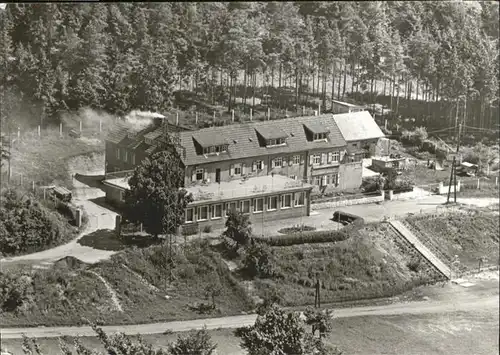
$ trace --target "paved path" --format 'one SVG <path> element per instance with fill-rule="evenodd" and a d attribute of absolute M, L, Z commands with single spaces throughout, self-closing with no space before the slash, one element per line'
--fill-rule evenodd
<path fill-rule="evenodd" d="M 36 268 L 48 269 L 53 262 L 67 256 L 73 256 L 87 263 L 94 263 L 100 260 L 105 259 L 115 252 L 110 251 L 98 250 L 90 247 L 79 245 L 78 240 L 86 235 L 102 229 L 114 229 L 116 213 L 109 210 L 98 205 L 91 200 L 105 195 L 103 191 L 97 188 L 93 188 L 74 180 L 75 187 L 73 191 L 74 196 L 73 203 L 83 209 L 87 214 L 89 218 L 89 222 L 85 229 L 74 239 L 68 243 L 54 248 L 39 252 L 21 256 L 4 258 L 0 259 L 0 266 L 5 267 L 11 264 L 21 263 L 24 264 L 31 264 Z"/>
<path fill-rule="evenodd" d="M 400 235 L 404 238 L 422 254 L 427 260 L 433 264 L 436 269 L 444 275 L 447 279 L 451 279 L 451 269 L 447 266 L 418 239 L 401 221 L 395 220 L 391 220 L 389 223 L 393 226 Z"/>
<path fill-rule="evenodd" d="M 380 315 L 443 313 L 481 309 L 495 311 L 498 307 L 498 295 L 490 295 L 486 296 L 472 296 L 452 301 L 427 301 L 403 303 L 380 306 L 357 307 L 334 310 L 334 317 L 339 318 Z M 144 334 L 160 334 L 168 330 L 175 332 L 181 332 L 193 329 L 200 329 L 205 326 L 209 329 L 226 328 L 235 328 L 252 325 L 256 319 L 256 314 L 227 317 L 171 322 L 115 326 L 102 326 L 103 330 L 108 333 L 122 332 L 129 335 Z M 6 339 L 19 339 L 24 334 L 30 337 L 43 338 L 50 338 L 64 336 L 95 336 L 93 330 L 87 326 L 80 327 L 5 328 L 1 330 L 1 338 Z"/>

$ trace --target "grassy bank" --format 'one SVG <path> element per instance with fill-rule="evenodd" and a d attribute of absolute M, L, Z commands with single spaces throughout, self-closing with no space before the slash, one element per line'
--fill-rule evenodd
<path fill-rule="evenodd" d="M 500 224 L 497 214 L 484 212 L 476 214 L 468 214 L 460 212 L 456 212 L 445 216 L 434 217 L 428 216 L 415 216 L 407 218 L 406 221 L 414 230 L 423 234 L 425 238 L 422 241 L 433 248 L 437 248 L 441 254 L 445 255 L 451 261 L 456 254 L 458 256 L 460 269 L 464 271 L 477 269 L 480 257 L 486 257 L 488 261 L 482 265 L 498 265 L 499 261 L 499 228 Z"/>
<path fill-rule="evenodd" d="M 314 286 L 317 277 L 321 282 L 321 299 L 323 303 L 394 296 L 419 285 L 433 282 L 440 277 L 419 255 L 401 243 L 393 231 L 384 224 L 363 226 L 358 232 L 353 231 L 349 239 L 333 243 L 295 245 L 283 247 L 272 247 L 277 272 L 275 277 L 267 279 L 256 279 L 255 285 L 261 295 L 276 292 L 283 305 L 294 306 L 314 304 L 315 293 Z"/>
<path fill-rule="evenodd" d="M 207 244 L 195 243 L 185 248 L 174 248 L 172 256 L 172 264 L 167 264 L 169 248 L 165 245 L 154 246 L 144 249 L 130 249 L 112 257 L 111 260 L 98 263 L 91 266 L 79 263 L 71 266 L 56 264 L 52 269 L 23 274 L 17 273 L 2 274 L 0 282 L 3 290 L 1 296 L 2 310 L 0 316 L 2 326 L 32 326 L 43 325 L 47 326 L 83 324 L 82 317 L 108 324 L 134 323 L 214 317 L 228 315 L 250 310 L 253 305 L 217 253 L 209 251 Z M 209 310 L 212 303 L 211 290 L 219 290 L 215 294 L 215 310 Z M 205 313 L 200 312 L 205 307 Z"/>

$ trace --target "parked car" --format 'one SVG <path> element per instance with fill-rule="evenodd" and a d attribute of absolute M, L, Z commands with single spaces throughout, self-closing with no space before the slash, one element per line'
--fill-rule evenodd
<path fill-rule="evenodd" d="M 365 220 L 359 216 L 344 212 L 340 211 L 335 211 L 333 214 L 333 221 L 341 223 L 344 225 L 347 225 L 355 222 L 358 221 L 362 223 Z"/>

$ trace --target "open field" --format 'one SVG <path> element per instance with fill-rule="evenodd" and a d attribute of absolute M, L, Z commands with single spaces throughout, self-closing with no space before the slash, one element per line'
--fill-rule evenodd
<path fill-rule="evenodd" d="M 486 257 L 488 261 L 482 265 L 499 265 L 499 225 L 498 214 L 490 213 L 481 213 L 472 215 L 461 212 L 456 213 L 451 213 L 447 216 L 433 217 L 427 215 L 407 217 L 406 221 L 412 229 L 425 235 L 426 240 L 420 240 L 425 244 L 432 244 L 432 248 L 437 248 L 441 254 L 445 255 L 449 259 L 444 261 L 451 261 L 457 254 L 460 262 L 459 266 L 464 271 L 478 269 L 479 258 Z"/>

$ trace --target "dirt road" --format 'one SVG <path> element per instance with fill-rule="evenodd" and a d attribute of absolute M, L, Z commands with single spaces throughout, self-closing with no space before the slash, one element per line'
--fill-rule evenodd
<path fill-rule="evenodd" d="M 476 310 L 498 312 L 499 304 L 498 294 L 493 295 L 470 295 L 466 297 L 459 297 L 454 300 L 425 301 L 394 304 L 390 305 L 361 307 L 338 309 L 334 313 L 336 318 L 343 318 L 376 315 L 387 315 L 444 313 L 462 311 L 472 311 Z M 235 328 L 254 324 L 257 315 L 241 315 L 229 317 L 160 323 L 113 326 L 107 326 L 101 327 L 109 333 L 123 332 L 130 335 L 141 334 L 160 334 L 168 330 L 175 332 L 187 331 L 191 329 L 199 329 L 205 326 L 209 329 L 226 328 Z M 96 335 L 89 326 L 82 327 L 16 328 L 7 328 L 1 330 L 2 339 L 14 339 L 21 338 L 24 333 L 30 337 L 49 338 L 63 336 L 92 336 Z"/>

